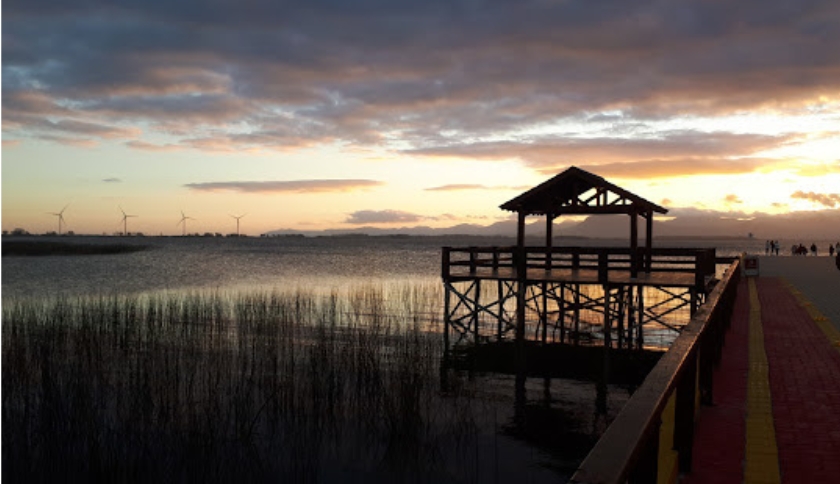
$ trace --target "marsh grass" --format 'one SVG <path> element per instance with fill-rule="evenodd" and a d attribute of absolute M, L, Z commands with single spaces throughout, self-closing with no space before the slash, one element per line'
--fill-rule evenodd
<path fill-rule="evenodd" d="M 466 384 L 451 390 L 441 399 L 438 376 L 441 347 L 435 304 L 440 300 L 440 288 L 430 286 L 374 287 L 361 286 L 343 293 L 317 294 L 304 291 L 234 293 L 208 292 L 62 298 L 36 302 L 24 300 L 4 301 L 2 327 L 2 453 L 4 481 L 190 481 L 209 482 L 282 480 L 287 482 L 364 481 L 477 481 L 476 468 L 459 465 L 477 452 L 477 415 L 487 412 Z"/>

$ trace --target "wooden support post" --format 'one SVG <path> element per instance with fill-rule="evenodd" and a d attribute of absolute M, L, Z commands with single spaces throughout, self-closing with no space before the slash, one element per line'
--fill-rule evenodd
<path fill-rule="evenodd" d="M 580 335 L 580 284 L 574 283 L 574 290 L 573 323 L 574 331 L 573 340 L 575 345 L 579 345 Z"/>
<path fill-rule="evenodd" d="M 646 233 L 645 268 L 645 273 L 650 273 L 652 268 L 652 241 L 653 233 L 652 235 L 653 211 L 649 209 L 647 213 L 646 228 Z"/>
<path fill-rule="evenodd" d="M 626 343 L 627 349 L 632 349 L 633 345 L 633 338 L 635 322 L 635 314 L 634 312 L 635 308 L 634 289 L 632 285 L 628 286 L 627 303 L 627 328 Z"/>
<path fill-rule="evenodd" d="M 565 284 L 561 283 L 560 293 L 560 297 L 558 303 L 558 315 L 559 313 L 558 321 L 560 324 L 560 341 L 561 343 L 565 342 L 565 310 L 566 306 L 565 301 Z"/>
<path fill-rule="evenodd" d="M 504 305 L 507 294 L 504 291 L 504 283 L 501 281 L 497 281 L 497 296 L 499 303 L 497 323 L 497 341 L 502 341 L 503 325 Z"/>
<path fill-rule="evenodd" d="M 617 348 L 621 349 L 624 344 L 624 324 L 625 302 L 624 300 L 625 296 L 625 291 L 624 286 L 619 286 L 617 297 L 617 334 Z"/>
<path fill-rule="evenodd" d="M 546 247 L 553 247 L 553 223 L 554 215 L 549 212 L 546 216 Z"/>
<path fill-rule="evenodd" d="M 642 350 L 644 346 L 644 336 L 643 332 L 644 316 L 644 307 L 645 303 L 644 296 L 644 287 L 640 286 L 638 289 L 638 302 L 637 333 L 636 337 L 637 349 Z"/>
<path fill-rule="evenodd" d="M 516 368 L 518 373 L 524 374 L 526 367 L 525 342 L 525 319 L 527 290 L 526 251 L 524 245 L 519 245 L 516 249 L 515 257 L 517 269 L 516 319 L 515 338 Z M 524 214 L 520 212 L 519 217 L 521 226 L 520 237 L 524 229 Z"/>
<path fill-rule="evenodd" d="M 700 251 L 695 254 L 694 272 L 695 272 L 694 292 L 705 292 L 705 271 L 704 271 L 706 264 L 706 252 Z"/>
<path fill-rule="evenodd" d="M 445 311 L 444 324 L 444 351 L 445 357 L 448 353 L 450 348 L 450 334 L 451 316 L 450 312 L 451 292 L 450 284 L 447 282 L 445 283 L 444 300 L 444 307 Z"/>
<path fill-rule="evenodd" d="M 611 331 L 612 322 L 611 307 L 611 288 L 606 284 L 602 286 L 604 294 L 604 317 L 603 322 L 604 340 L 602 368 L 596 402 L 596 411 L 605 415 L 607 409 L 606 400 L 607 388 L 610 378 L 610 357 L 612 336 Z"/>
<path fill-rule="evenodd" d="M 523 211 L 518 213 L 517 230 L 517 246 L 521 248 L 525 247 L 525 221 L 526 215 Z"/>
<path fill-rule="evenodd" d="M 441 276 L 444 282 L 448 282 L 450 278 L 450 267 L 451 247 L 442 247 L 442 253 Z"/>
<path fill-rule="evenodd" d="M 612 343 L 611 326 L 611 310 L 610 306 L 611 300 L 611 289 L 607 284 L 603 285 L 604 299 L 604 318 L 603 322 L 604 344 L 605 349 L 610 348 Z"/>
<path fill-rule="evenodd" d="M 516 359 L 516 372 L 524 374 L 526 366 L 525 343 L 525 320 L 526 298 L 526 292 L 527 286 L 523 277 L 517 283 L 517 298 L 516 321 L 515 335 Z"/>
<path fill-rule="evenodd" d="M 546 242 L 545 267 L 548 272 L 552 269 L 552 262 L 553 256 L 552 252 L 553 244 L 553 214 L 546 214 Z"/>
<path fill-rule="evenodd" d="M 598 249 L 598 282 L 601 284 L 608 284 L 608 252 L 603 249 Z"/>
<path fill-rule="evenodd" d="M 674 447 L 678 454 L 679 473 L 687 473 L 691 471 L 692 465 L 692 452 L 696 409 L 697 369 L 697 351 L 686 358 L 686 364 L 676 388 L 676 397 Z"/>
<path fill-rule="evenodd" d="M 474 345 L 479 343 L 480 330 L 479 332 L 479 314 L 481 306 L 480 300 L 481 294 L 481 280 L 476 278 L 475 283 L 475 297 L 474 304 L 473 321 Z"/>
<path fill-rule="evenodd" d="M 541 282 L 542 298 L 542 310 L 541 321 L 542 327 L 542 342 L 544 345 L 547 341 L 548 310 L 548 298 L 547 291 L 548 287 L 546 282 Z"/>
<path fill-rule="evenodd" d="M 638 275 L 638 214 L 634 211 L 630 216 L 631 225 L 630 228 L 631 233 L 630 236 L 630 267 L 631 277 L 636 278 Z"/>

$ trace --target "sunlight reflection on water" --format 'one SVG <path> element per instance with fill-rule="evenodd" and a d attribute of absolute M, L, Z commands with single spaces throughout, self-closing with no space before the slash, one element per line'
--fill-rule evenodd
<path fill-rule="evenodd" d="M 441 246 L 473 246 L 510 245 L 514 240 L 506 238 L 453 237 L 317 237 L 239 238 L 157 237 L 134 238 L 94 237 L 62 237 L 62 241 L 90 244 L 128 243 L 149 246 L 148 251 L 111 255 L 24 257 L 18 256 L 2 257 L 2 297 L 49 297 L 59 294 L 72 295 L 146 292 L 160 290 L 237 289 L 265 289 L 301 287 L 328 292 L 344 286 L 362 283 L 388 284 L 395 283 L 439 283 Z M 676 239 L 656 242 L 658 247 L 717 247 L 718 256 L 735 255 L 743 251 L 754 253 L 763 252 L 763 241 L 750 239 Z M 562 245 L 595 246 L 623 246 L 627 241 L 607 239 L 575 239 L 568 241 L 561 241 Z M 32 240 L 56 240 L 48 237 L 37 237 Z"/>

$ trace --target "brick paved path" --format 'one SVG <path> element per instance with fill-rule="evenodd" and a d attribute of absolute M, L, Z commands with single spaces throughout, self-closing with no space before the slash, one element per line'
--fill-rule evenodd
<path fill-rule="evenodd" d="M 770 366 L 770 382 L 778 449 L 783 482 L 798 483 L 840 483 L 840 351 L 832 345 L 807 312 L 796 301 L 788 288 L 775 278 L 759 278 L 757 282 L 762 307 L 772 309 L 763 311 L 762 317 L 765 333 L 765 346 Z"/>
<path fill-rule="evenodd" d="M 755 279 L 761 310 L 765 352 L 769 366 L 769 381 L 780 475 L 782 483 L 840 483 L 840 348 L 833 345 L 815 322 L 813 311 L 809 314 L 781 279 L 773 277 L 760 277 Z M 745 421 L 747 416 L 746 387 L 749 376 L 748 333 L 749 297 L 746 282 L 741 281 L 731 329 L 727 334 L 722 363 L 715 375 L 715 406 L 701 408 L 695 438 L 694 471 L 683 479 L 684 484 L 744 482 L 745 454 Z"/>

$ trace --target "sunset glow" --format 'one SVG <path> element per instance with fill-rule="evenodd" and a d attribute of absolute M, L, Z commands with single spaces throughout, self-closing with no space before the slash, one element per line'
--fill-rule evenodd
<path fill-rule="evenodd" d="M 743 218 L 819 211 L 840 221 L 840 5 L 836 2 L 611 2 L 597 6 L 585 1 L 475 2 L 200 2 L 46 2 L 7 2 L 3 10 L 2 105 L 2 228 L 42 233 L 58 229 L 54 213 L 65 207 L 66 230 L 95 235 L 122 231 L 121 209 L 138 216 L 129 220 L 129 231 L 179 236 L 181 212 L 191 217 L 189 232 L 233 233 L 240 213 L 242 233 L 383 227 L 490 225 L 509 218 L 498 205 L 574 164 L 672 210 L 672 218 L 693 210 L 712 217 Z"/>

